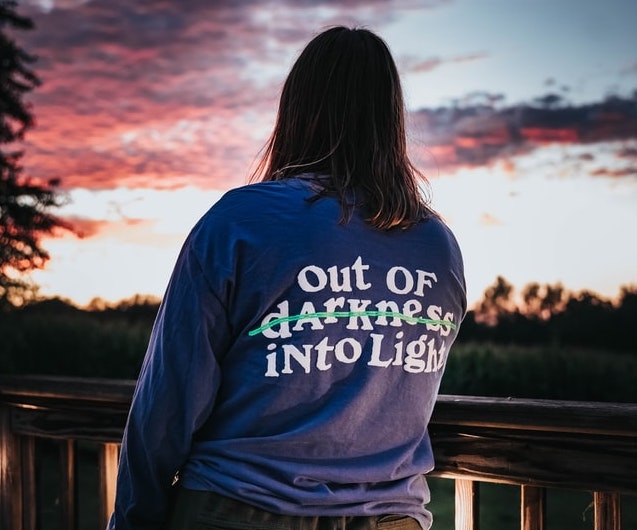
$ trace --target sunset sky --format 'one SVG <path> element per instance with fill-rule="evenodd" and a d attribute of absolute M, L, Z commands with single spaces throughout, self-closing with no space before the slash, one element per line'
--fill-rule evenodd
<path fill-rule="evenodd" d="M 44 84 L 29 96 L 38 125 L 25 137 L 24 173 L 41 179 L 60 178 L 71 202 L 57 213 L 75 222 L 84 237 L 67 234 L 43 241 L 52 258 L 45 269 L 31 275 L 46 296 L 61 296 L 86 305 L 94 296 L 114 302 L 138 293 L 161 296 L 182 242 L 191 226 L 226 190 L 244 184 L 274 122 L 279 91 L 293 61 L 306 42 L 324 28 L 337 24 L 365 26 L 381 35 L 389 44 L 401 72 L 406 95 L 411 155 L 430 180 L 434 204 L 455 232 L 464 252 L 469 301 L 473 304 L 500 274 L 521 290 L 528 282 L 561 283 L 570 291 L 588 289 L 607 297 L 617 296 L 620 286 L 637 283 L 637 4 L 634 0 L 355 0 L 344 1 L 170 0 L 135 2 L 128 0 L 22 0 L 19 11 L 35 20 L 36 30 L 13 34 L 21 46 L 40 58 L 34 67 Z"/>

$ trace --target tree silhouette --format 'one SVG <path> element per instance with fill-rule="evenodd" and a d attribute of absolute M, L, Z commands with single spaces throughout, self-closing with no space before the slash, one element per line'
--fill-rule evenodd
<path fill-rule="evenodd" d="M 563 311 L 566 303 L 567 294 L 564 288 L 561 284 L 551 285 L 541 285 L 536 282 L 532 282 L 524 287 L 522 294 L 522 300 L 524 304 L 522 308 L 525 314 L 530 317 L 534 317 L 546 320 Z"/>
<path fill-rule="evenodd" d="M 513 298 L 514 286 L 501 276 L 498 276 L 494 284 L 490 286 L 485 290 L 483 299 L 478 306 L 477 314 L 478 320 L 494 326 L 504 317 L 511 314 L 515 308 Z"/>
<path fill-rule="evenodd" d="M 52 233 L 57 229 L 72 230 L 71 226 L 49 211 L 64 204 L 64 197 L 55 190 L 60 180 L 53 179 L 45 183 L 38 182 L 23 175 L 23 169 L 20 163 L 23 154 L 16 145 L 23 140 L 25 132 L 35 124 L 30 106 L 23 101 L 23 97 L 39 85 L 41 81 L 29 66 L 37 59 L 23 50 L 11 39 L 7 29 L 29 30 L 34 27 L 32 20 L 16 13 L 17 2 L 10 0 L 0 0 L 0 309 L 21 304 L 34 295 L 36 288 L 24 278 L 23 273 L 43 266 L 50 256 L 40 243 L 41 237 Z"/>

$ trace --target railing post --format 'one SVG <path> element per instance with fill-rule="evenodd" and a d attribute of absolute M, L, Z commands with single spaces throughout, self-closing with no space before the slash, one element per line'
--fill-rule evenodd
<path fill-rule="evenodd" d="M 545 530 L 546 512 L 545 506 L 546 504 L 546 492 L 545 488 L 532 486 L 522 485 L 521 488 L 521 530 Z"/>
<path fill-rule="evenodd" d="M 594 507 L 594 530 L 621 530 L 621 519 L 620 494 L 616 492 L 600 492 L 596 491 L 593 493 Z"/>
<path fill-rule="evenodd" d="M 36 452 L 36 439 L 32 436 L 20 436 L 22 480 L 22 492 L 23 530 L 36 530 L 39 526 L 39 497 L 37 493 Z"/>
<path fill-rule="evenodd" d="M 23 508 L 23 494 L 22 487 L 20 438 L 12 433 L 10 412 L 6 407 L 0 406 L 0 530 L 22 530 Z"/>
<path fill-rule="evenodd" d="M 70 439 L 60 441 L 59 450 L 60 459 L 61 481 L 60 487 L 61 527 L 64 530 L 74 530 L 78 527 L 77 508 L 77 469 L 76 446 L 75 440 Z"/>
<path fill-rule="evenodd" d="M 115 443 L 107 443 L 99 445 L 99 452 L 98 456 L 99 460 L 99 493 L 100 523 L 105 527 L 114 508 L 119 446 Z"/>
<path fill-rule="evenodd" d="M 471 480 L 457 479 L 455 481 L 455 530 L 479 530 L 479 483 Z"/>

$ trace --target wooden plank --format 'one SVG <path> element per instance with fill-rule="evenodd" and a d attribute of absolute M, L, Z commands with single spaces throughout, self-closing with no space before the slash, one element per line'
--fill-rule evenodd
<path fill-rule="evenodd" d="M 119 447 L 118 444 L 110 443 L 100 445 L 98 454 L 99 464 L 98 466 L 100 479 L 99 486 L 100 523 L 105 527 L 114 509 L 116 485 Z"/>
<path fill-rule="evenodd" d="M 21 407 L 14 407 L 12 415 L 14 433 L 18 434 L 61 439 L 67 439 L 71 438 L 101 442 L 103 441 L 117 443 L 121 441 L 128 412 L 127 410 L 81 409 L 48 406 L 39 408 Z"/>
<path fill-rule="evenodd" d="M 637 466 L 637 438 L 557 432 L 525 431 L 489 428 L 460 427 L 439 425 L 429 428 L 436 464 L 433 475 L 448 478 L 461 478 L 520 485 L 524 484 L 548 487 L 561 487 L 570 489 L 615 491 L 637 496 L 637 482 L 633 473 Z"/>
<path fill-rule="evenodd" d="M 10 412 L 7 408 L 0 406 L 0 530 L 22 530 L 22 513 L 23 505 L 20 445 L 19 437 L 15 436 L 11 429 Z"/>
<path fill-rule="evenodd" d="M 121 441 L 123 431 L 135 386 L 135 381 L 46 376 L 0 376 L 0 402 L 13 409 L 12 426 L 14 434 L 23 434 L 61 439 L 70 438 L 115 442 Z"/>
<path fill-rule="evenodd" d="M 39 527 L 38 522 L 38 516 L 39 500 L 37 492 L 36 453 L 36 441 L 34 437 L 29 436 L 21 437 L 21 458 L 23 489 L 22 493 L 23 501 L 23 530 L 35 530 Z"/>
<path fill-rule="evenodd" d="M 431 421 L 432 424 L 501 428 L 527 430 L 614 435 L 633 437 L 637 436 L 637 403 L 611 403 L 509 398 L 493 398 L 489 397 L 440 395 L 437 400 Z"/>
<path fill-rule="evenodd" d="M 431 420 L 432 424 L 486 427 L 504 427 L 508 429 L 539 430 L 596 434 L 612 434 L 637 437 L 637 403 L 607 403 L 555 400 L 493 398 L 489 397 L 440 395 Z M 78 378 L 54 376 L 6 376 L 0 376 L 0 401 L 35 405 L 39 403 L 64 402 L 79 405 L 90 403 L 92 408 L 120 406 L 127 410 L 135 388 L 135 381 L 92 378 Z"/>
<path fill-rule="evenodd" d="M 59 446 L 60 466 L 60 490 L 61 528 L 65 530 L 74 530 L 78 527 L 77 484 L 77 470 L 76 447 L 75 441 L 68 439 L 60 442 Z"/>
<path fill-rule="evenodd" d="M 594 530 L 621 530 L 621 514 L 620 495 L 616 492 L 606 492 L 596 491 L 593 494 L 594 510 Z"/>
<path fill-rule="evenodd" d="M 98 402 L 121 403 L 130 403 L 136 383 L 134 380 L 72 377 L 64 376 L 34 375 L 22 375 L 18 376 L 0 375 L 0 396 L 8 397 L 41 398 L 50 400 L 59 399 L 65 399 Z"/>
<path fill-rule="evenodd" d="M 546 492 L 545 488 L 539 487 L 521 485 L 521 530 L 544 530 L 546 522 Z"/>
<path fill-rule="evenodd" d="M 456 479 L 455 482 L 455 530 L 479 530 L 479 483 L 469 480 Z"/>

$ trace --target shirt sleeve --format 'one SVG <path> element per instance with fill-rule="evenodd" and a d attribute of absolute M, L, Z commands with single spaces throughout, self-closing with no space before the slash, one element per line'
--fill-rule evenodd
<path fill-rule="evenodd" d="M 187 458 L 194 434 L 202 425 L 210 414 L 220 385 L 220 370 L 217 358 L 230 333 L 225 310 L 218 293 L 213 292 L 193 248 L 192 241 L 187 240 L 179 256 L 155 322 L 133 399 L 122 443 L 117 482 L 115 509 L 108 526 L 108 530 L 159 530 L 166 520 L 169 508 L 173 478 Z"/>

